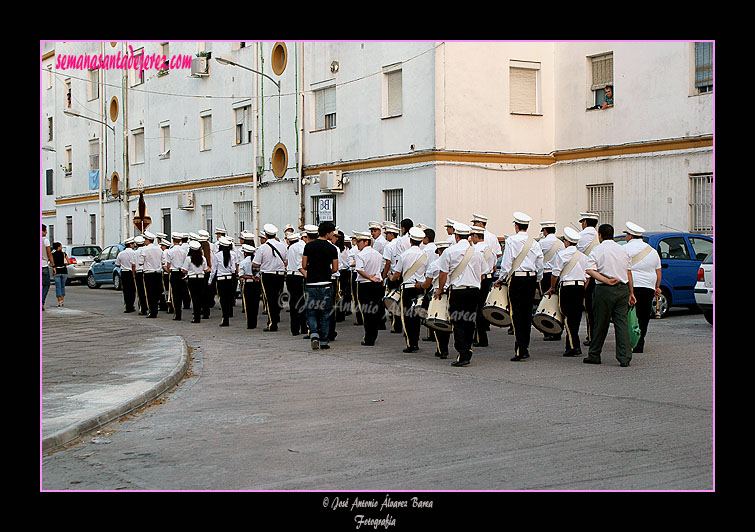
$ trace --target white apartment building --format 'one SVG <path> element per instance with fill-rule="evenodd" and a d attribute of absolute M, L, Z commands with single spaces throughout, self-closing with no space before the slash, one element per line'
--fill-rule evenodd
<path fill-rule="evenodd" d="M 64 243 L 108 245 L 137 233 L 133 223 L 141 190 L 152 220 L 151 232 L 192 231 L 225 227 L 235 238 L 245 229 L 259 230 L 266 223 L 295 226 L 330 218 L 344 231 L 365 230 L 369 221 L 409 218 L 435 228 L 441 238 L 446 217 L 468 222 L 473 212 L 488 215 L 489 229 L 499 235 L 512 233 L 512 212 L 524 211 L 536 222 L 555 219 L 559 228 L 577 223 L 579 211 L 592 210 L 620 231 L 628 219 L 650 230 L 674 229 L 713 233 L 713 42 L 172 42 L 41 42 L 41 222 L 53 227 L 51 237 Z M 114 54 L 189 58 L 193 66 L 139 71 L 111 68 L 89 70 L 82 64 L 67 69 L 64 58 Z M 600 110 L 606 84 L 614 86 L 614 107 Z M 100 174 L 99 184 L 90 175 Z"/>

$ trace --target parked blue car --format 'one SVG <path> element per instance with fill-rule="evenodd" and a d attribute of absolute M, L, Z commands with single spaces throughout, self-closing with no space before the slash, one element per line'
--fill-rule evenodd
<path fill-rule="evenodd" d="M 87 274 L 87 286 L 93 289 L 105 284 L 112 284 L 116 290 L 121 290 L 121 273 L 120 268 L 115 266 L 115 260 L 117 256 L 125 247 L 124 245 L 119 243 L 107 247 L 98 254 L 100 255 L 95 256 Z"/>
<path fill-rule="evenodd" d="M 662 271 L 661 289 L 663 293 L 654 304 L 654 310 L 658 307 L 660 311 L 661 317 L 665 316 L 671 306 L 688 306 L 692 308 L 697 308 L 694 293 L 698 270 L 702 261 L 713 252 L 713 238 L 707 235 L 677 232 L 648 232 L 643 235 L 643 240 L 655 248 L 661 259 Z M 626 235 L 617 235 L 614 240 L 620 244 L 626 243 Z"/>

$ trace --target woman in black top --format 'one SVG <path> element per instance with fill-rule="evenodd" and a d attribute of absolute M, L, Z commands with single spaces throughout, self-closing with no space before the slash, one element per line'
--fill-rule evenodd
<path fill-rule="evenodd" d="M 58 302 L 57 306 L 62 307 L 65 294 L 65 288 L 67 277 L 67 266 L 69 262 L 67 255 L 64 251 L 60 242 L 54 242 L 52 247 L 53 251 L 52 252 L 54 271 L 54 279 L 56 290 L 56 294 Z"/>

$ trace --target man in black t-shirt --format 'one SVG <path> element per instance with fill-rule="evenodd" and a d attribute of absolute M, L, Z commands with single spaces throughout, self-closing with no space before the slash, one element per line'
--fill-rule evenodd
<path fill-rule="evenodd" d="M 335 225 L 331 222 L 327 221 L 321 223 L 318 228 L 318 238 L 307 243 L 303 251 L 301 271 L 305 277 L 305 308 L 312 349 L 329 349 L 328 336 L 330 328 L 330 319 L 336 319 L 333 315 L 333 287 L 330 276 L 338 271 L 338 250 L 330 241 L 335 231 Z"/>

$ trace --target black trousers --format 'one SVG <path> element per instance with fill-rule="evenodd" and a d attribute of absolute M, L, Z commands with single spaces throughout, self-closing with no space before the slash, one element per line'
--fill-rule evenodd
<path fill-rule="evenodd" d="M 159 297 L 159 309 L 171 313 L 174 311 L 171 307 L 172 303 L 170 300 L 170 277 L 169 273 L 163 270 L 161 273 L 161 289 Z M 165 292 L 168 291 L 168 298 L 166 298 Z"/>
<path fill-rule="evenodd" d="M 472 355 L 471 349 L 474 338 L 478 300 L 479 298 L 479 288 L 463 288 L 461 289 L 451 289 L 449 296 L 449 318 L 452 325 L 454 338 L 454 347 L 458 353 L 457 361 L 467 361 L 471 359 Z"/>
<path fill-rule="evenodd" d="M 251 329 L 256 328 L 259 310 L 259 306 L 261 295 L 261 282 L 249 279 L 244 279 L 242 289 L 242 298 L 247 329 Z"/>
<path fill-rule="evenodd" d="M 336 313 L 336 317 L 337 321 L 344 321 L 345 317 L 352 313 L 352 283 L 351 279 L 352 273 L 350 269 L 340 270 L 339 286 L 341 293 L 341 298 L 337 306 Z"/>
<path fill-rule="evenodd" d="M 206 301 L 207 281 L 204 276 L 202 276 L 195 278 L 189 278 L 187 281 L 187 287 L 192 304 L 193 316 L 193 321 L 199 322 L 203 316 L 204 312 L 204 306 Z"/>
<path fill-rule="evenodd" d="M 271 273 L 262 273 L 260 277 L 268 315 L 268 328 L 277 327 L 280 320 L 280 311 L 281 313 L 280 299 L 283 289 L 285 278 L 284 276 Z"/>
<path fill-rule="evenodd" d="M 305 300 L 304 295 L 304 277 L 290 273 L 286 276 L 285 281 L 289 297 L 290 323 L 290 328 L 293 335 L 298 335 L 307 331 L 307 326 L 304 311 Z"/>
<path fill-rule="evenodd" d="M 491 276 L 490 278 L 481 279 L 481 286 L 479 292 L 476 321 L 476 342 L 484 346 L 488 344 L 488 332 L 490 329 L 490 322 L 481 314 L 482 307 L 484 306 L 489 293 L 491 284 L 495 281 Z"/>
<path fill-rule="evenodd" d="M 402 323 L 405 338 L 408 347 L 413 348 L 418 348 L 421 321 L 419 316 L 412 311 L 412 300 L 420 294 L 420 290 L 414 287 L 408 286 L 401 289 Z"/>
<path fill-rule="evenodd" d="M 565 344 L 565 353 L 571 353 L 577 351 L 581 352 L 579 333 L 582 315 L 584 308 L 584 294 L 585 290 L 584 285 L 560 285 L 558 290 L 560 310 L 564 317 L 564 327 L 566 335 Z"/>
<path fill-rule="evenodd" d="M 593 298 L 593 293 L 595 285 L 595 279 L 590 278 L 585 288 L 585 293 L 584 304 L 586 317 L 587 335 L 587 340 L 591 341 L 593 337 L 592 331 L 595 323 L 595 317 L 592 304 Z"/>
<path fill-rule="evenodd" d="M 202 295 L 202 303 L 201 307 L 202 311 L 202 318 L 207 319 L 210 317 L 210 310 L 215 304 L 215 298 L 216 282 L 214 279 L 212 284 L 208 284 L 210 274 L 208 271 L 205 275 L 205 286 Z"/>
<path fill-rule="evenodd" d="M 160 297 L 162 294 L 162 272 L 148 272 L 144 271 L 144 281 L 149 312 L 149 317 L 156 317 L 158 312 Z"/>
<path fill-rule="evenodd" d="M 353 300 L 354 308 L 355 321 L 355 325 L 363 325 L 363 316 L 360 307 L 358 303 L 358 285 L 357 280 L 358 274 L 352 270 L 351 275 L 351 295 Z"/>
<path fill-rule="evenodd" d="M 121 283 L 123 295 L 125 312 L 131 312 L 135 311 L 136 287 L 133 270 L 129 269 L 121 271 Z"/>
<path fill-rule="evenodd" d="M 227 323 L 230 317 L 232 317 L 232 308 L 235 295 L 235 280 L 231 277 L 224 279 L 217 279 L 217 292 L 220 303 L 222 315 L 222 319 L 224 323 Z"/>
<path fill-rule="evenodd" d="M 639 287 L 634 287 L 634 294 L 637 301 L 636 305 L 636 311 L 641 332 L 641 336 L 637 346 L 643 349 L 650 319 L 653 315 L 652 301 L 655 295 L 655 291 L 653 288 Z"/>
<path fill-rule="evenodd" d="M 144 282 L 144 272 L 137 270 L 135 275 L 135 279 L 137 298 L 138 303 L 139 307 L 139 312 L 142 316 L 148 314 L 148 306 L 146 294 L 146 290 Z"/>
<path fill-rule="evenodd" d="M 365 333 L 363 340 L 365 344 L 372 345 L 377 339 L 380 322 L 384 319 L 385 308 L 383 302 L 384 289 L 382 283 L 378 282 L 366 282 L 362 283 L 357 283 L 357 295 L 358 301 L 363 318 L 363 322 Z"/>
<path fill-rule="evenodd" d="M 186 290 L 186 285 L 183 279 L 183 273 L 179 271 L 171 271 L 169 279 L 170 289 L 170 297 L 175 319 L 180 320 L 182 316 L 182 310 L 184 306 L 184 302 L 187 297 Z"/>
<path fill-rule="evenodd" d="M 433 337 L 436 342 L 437 350 L 438 354 L 447 356 L 449 351 L 449 344 L 450 340 L 451 332 L 445 331 L 441 331 L 433 329 L 430 329 L 430 336 Z"/>
<path fill-rule="evenodd" d="M 508 287 L 512 322 L 514 331 L 515 341 L 515 352 L 516 356 L 529 355 L 529 348 L 531 332 L 534 299 L 537 282 L 536 276 L 512 276 L 509 281 Z"/>
<path fill-rule="evenodd" d="M 401 315 L 394 315 L 387 310 L 383 304 L 384 315 L 383 316 L 388 319 L 391 325 L 391 330 L 395 333 L 402 333 Z M 389 278 L 386 282 L 384 296 L 391 290 L 395 288 L 399 288 L 401 285 L 401 281 L 391 281 Z M 383 318 L 380 325 L 381 330 L 386 328 L 385 325 L 385 321 Z"/>

